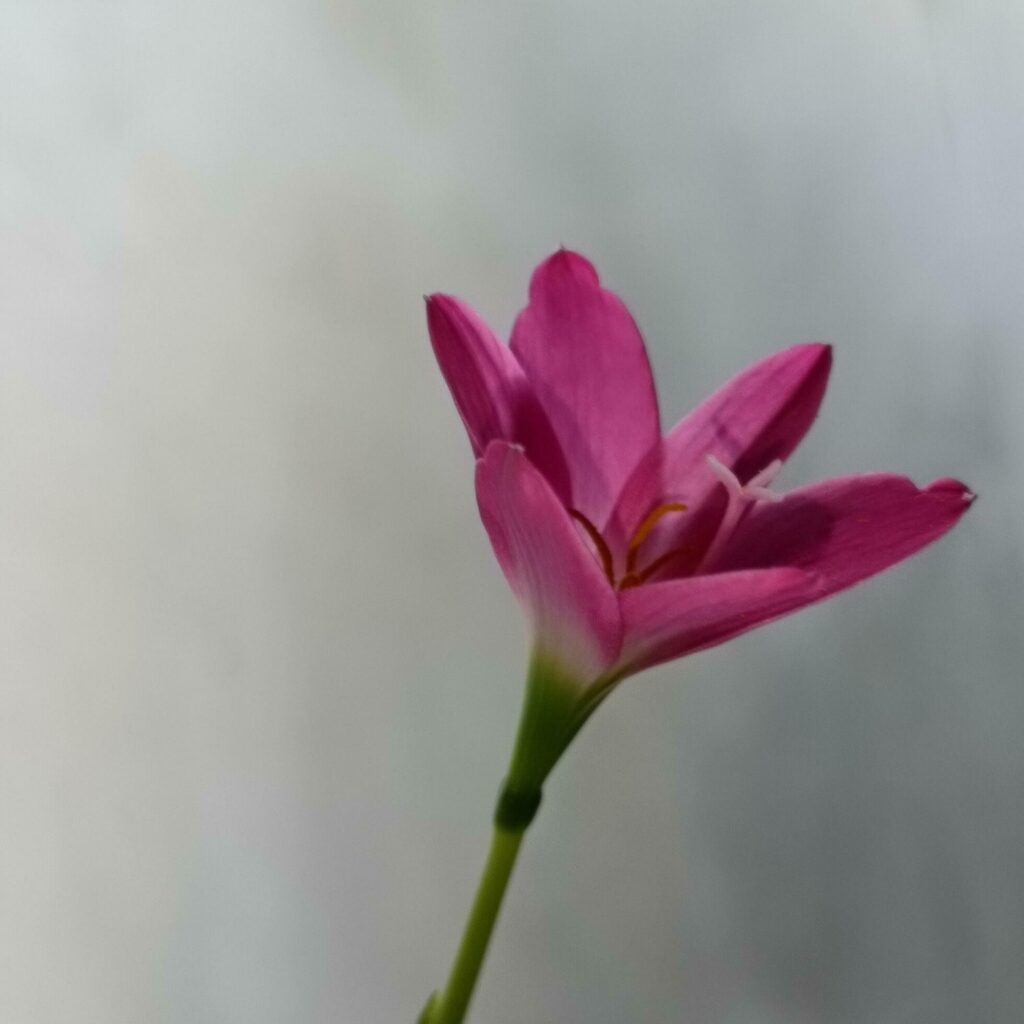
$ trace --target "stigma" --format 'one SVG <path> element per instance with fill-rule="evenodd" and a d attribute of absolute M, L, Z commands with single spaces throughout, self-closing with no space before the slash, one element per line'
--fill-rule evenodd
<path fill-rule="evenodd" d="M 758 502 L 780 502 L 784 496 L 771 490 L 769 486 L 782 468 L 782 460 L 775 459 L 743 485 L 732 470 L 712 455 L 708 454 L 705 461 L 712 473 L 727 490 L 727 505 L 714 536 L 694 571 L 695 574 L 710 571 L 721 554 L 749 506 Z"/>

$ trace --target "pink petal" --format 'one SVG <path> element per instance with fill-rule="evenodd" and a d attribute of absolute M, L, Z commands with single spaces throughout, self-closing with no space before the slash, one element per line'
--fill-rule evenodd
<path fill-rule="evenodd" d="M 974 495 L 959 481 L 944 478 L 921 490 L 905 477 L 878 474 L 832 480 L 787 494 L 782 502 L 756 505 L 738 529 L 719 563 L 723 572 L 649 584 L 620 592 L 625 637 L 616 672 L 623 675 L 715 644 L 844 589 L 908 557 L 949 530 L 970 505 Z"/>
<path fill-rule="evenodd" d="M 599 528 L 606 522 L 621 488 L 641 457 L 659 441 L 660 433 L 656 395 L 643 340 L 626 307 L 616 295 L 600 287 L 598 275 L 590 263 L 577 254 L 562 249 L 537 267 L 530 284 L 530 303 L 514 323 L 511 345 L 549 418 L 568 463 L 571 476 L 573 505 Z"/>
<path fill-rule="evenodd" d="M 651 452 L 636 469 L 622 493 L 609 534 L 616 549 L 653 505 L 665 500 L 684 501 L 689 507 L 688 516 L 667 520 L 647 548 L 651 557 L 685 543 L 699 548 L 709 541 L 724 506 L 724 493 L 706 464 L 706 456 L 712 455 L 745 483 L 775 460 L 784 460 L 796 447 L 815 418 L 826 388 L 831 362 L 831 347 L 825 344 L 813 343 L 794 346 L 761 360 L 736 375 L 679 422 L 665 438 L 659 450 Z"/>
<path fill-rule="evenodd" d="M 705 456 L 712 454 L 744 482 L 776 459 L 785 460 L 801 441 L 816 416 L 825 391 L 831 366 L 831 347 L 822 343 L 796 345 L 755 363 L 731 379 L 683 419 L 665 437 L 663 471 L 668 489 L 688 486 L 692 480 L 699 485 L 706 481 Z"/>
<path fill-rule="evenodd" d="M 715 645 L 775 618 L 818 597 L 819 584 L 814 575 L 797 569 L 783 568 L 724 573 L 660 582 L 623 590 L 620 595 L 624 632 L 624 640 L 618 663 L 624 675 Z"/>
<path fill-rule="evenodd" d="M 465 426 L 475 455 L 480 458 L 492 440 L 503 440 L 523 446 L 560 495 L 569 499 L 569 480 L 564 458 L 550 425 L 515 357 L 470 306 L 451 296 L 436 293 L 426 299 L 428 326 L 433 350 Z"/>
<path fill-rule="evenodd" d="M 921 490 L 905 477 L 883 474 L 871 474 L 829 480 L 788 493 L 780 503 L 756 505 L 738 528 L 717 566 L 724 570 L 787 566 L 810 570 L 822 580 L 822 596 L 835 593 L 900 562 L 947 532 L 969 508 L 974 496 L 959 480 L 942 479 Z"/>
<path fill-rule="evenodd" d="M 520 449 L 495 440 L 477 465 L 476 484 L 481 516 L 500 565 L 531 622 L 536 648 L 559 663 L 573 677 L 586 684 L 597 678 L 618 654 L 621 637 L 621 622 L 615 592 L 549 484 Z"/>

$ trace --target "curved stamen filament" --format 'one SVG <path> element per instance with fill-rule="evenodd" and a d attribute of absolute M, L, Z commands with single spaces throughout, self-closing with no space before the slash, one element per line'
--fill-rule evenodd
<path fill-rule="evenodd" d="M 630 586 L 637 586 L 648 581 L 658 571 L 671 561 L 684 554 L 696 554 L 700 550 L 691 545 L 681 545 L 670 550 L 662 555 L 640 572 L 628 574 L 620 584 L 620 589 Z"/>
<path fill-rule="evenodd" d="M 627 549 L 625 572 L 621 580 L 616 583 L 612 552 L 602 534 L 586 516 L 575 508 L 568 509 L 569 515 L 583 527 L 600 559 L 604 573 L 612 586 L 621 589 L 638 586 L 659 570 L 670 560 L 683 553 L 692 552 L 693 548 L 689 546 L 676 547 L 659 557 L 644 569 L 638 570 L 637 561 L 641 547 L 661 518 L 670 513 L 687 511 L 688 506 L 680 502 L 668 502 L 658 506 L 648 513 L 634 532 Z"/>
<path fill-rule="evenodd" d="M 636 574 L 636 562 L 640 548 L 655 526 L 663 516 L 669 513 L 686 511 L 688 507 L 685 503 L 671 502 L 657 506 L 649 513 L 640 524 L 634 533 L 627 550 L 626 573 L 626 579 Z"/>
<path fill-rule="evenodd" d="M 581 525 L 587 533 L 598 553 L 606 576 L 611 585 L 615 587 L 613 558 L 611 551 L 602 535 L 586 516 L 577 510 L 569 508 L 569 515 Z"/>

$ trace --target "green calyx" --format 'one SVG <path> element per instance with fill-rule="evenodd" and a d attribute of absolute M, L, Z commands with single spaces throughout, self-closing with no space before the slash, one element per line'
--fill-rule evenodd
<path fill-rule="evenodd" d="M 580 680 L 568 672 L 553 658 L 542 651 L 535 651 L 530 662 L 523 707 L 509 771 L 504 783 L 495 817 L 496 826 L 512 831 L 521 831 L 529 825 L 540 803 L 542 785 L 561 756 L 607 691 L 596 687 L 590 680 Z"/>

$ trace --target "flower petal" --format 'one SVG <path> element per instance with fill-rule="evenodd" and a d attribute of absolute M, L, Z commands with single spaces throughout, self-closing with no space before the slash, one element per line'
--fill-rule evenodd
<path fill-rule="evenodd" d="M 717 567 L 726 570 L 787 566 L 809 570 L 821 579 L 823 597 L 855 584 L 907 558 L 948 531 L 968 509 L 975 496 L 959 480 L 941 479 L 921 490 L 906 477 L 883 474 L 870 474 L 829 480 L 788 493 L 780 503 L 758 505 L 749 512 L 724 551 Z"/>
<path fill-rule="evenodd" d="M 549 418 L 567 461 L 572 479 L 572 504 L 600 529 L 604 525 L 627 478 L 644 454 L 659 442 L 660 428 L 653 380 L 642 337 L 624 304 L 611 292 L 601 288 L 595 268 L 581 256 L 562 249 L 537 267 L 530 284 L 530 303 L 517 318 L 512 335 L 511 346 Z"/>
<path fill-rule="evenodd" d="M 791 568 L 731 572 L 659 582 L 625 590 L 619 595 L 625 636 L 615 675 L 629 675 L 640 670 L 720 643 L 777 617 L 816 598 L 819 586 L 814 574 Z"/>
<path fill-rule="evenodd" d="M 785 460 L 801 441 L 816 416 L 825 391 L 831 366 L 831 347 L 822 343 L 795 345 L 755 363 L 731 379 L 683 419 L 665 437 L 663 471 L 668 490 L 688 485 L 693 477 L 699 485 L 708 481 L 704 459 L 710 453 L 744 482 L 774 460 Z M 709 489 L 716 482 L 710 478 Z"/>
<path fill-rule="evenodd" d="M 492 440 L 498 439 L 521 445 L 528 451 L 532 460 L 545 474 L 557 492 L 567 501 L 569 497 L 569 480 L 564 458 L 550 425 L 515 357 L 470 306 L 451 296 L 436 294 L 426 298 L 428 326 L 433 350 L 465 426 L 475 455 L 479 458 Z"/>
<path fill-rule="evenodd" d="M 624 674 L 705 648 L 840 591 L 908 557 L 949 530 L 970 505 L 974 495 L 959 481 L 944 478 L 921 490 L 905 477 L 878 474 L 835 479 L 787 494 L 781 502 L 759 504 L 750 511 L 718 563 L 723 571 L 703 576 L 664 581 L 626 590 L 620 595 L 625 640 L 618 662 Z"/>
<path fill-rule="evenodd" d="M 618 654 L 621 638 L 621 624 L 616 594 L 550 485 L 520 449 L 495 440 L 477 464 L 476 483 L 480 513 L 497 558 L 512 588 L 531 621 L 536 649 L 556 662 L 581 683 L 588 683 L 600 675 Z"/>
<path fill-rule="evenodd" d="M 706 457 L 711 454 L 744 483 L 775 460 L 784 460 L 796 447 L 815 418 L 826 388 L 831 364 L 831 347 L 825 344 L 813 343 L 794 346 L 765 358 L 736 375 L 680 421 L 665 438 L 660 448 L 648 454 L 625 485 L 608 531 L 611 546 L 617 550 L 652 506 L 668 499 L 688 504 L 688 516 L 666 521 L 647 544 L 651 558 L 682 545 L 700 550 L 709 542 L 724 508 L 725 495 L 707 466 Z"/>
<path fill-rule="evenodd" d="M 494 335 L 481 318 L 466 304 L 451 296 L 436 294 L 426 298 L 428 327 L 435 355 L 467 430 L 475 456 L 480 457 L 492 439 L 514 440 L 516 431 L 516 412 L 528 385 L 515 357 Z"/>

